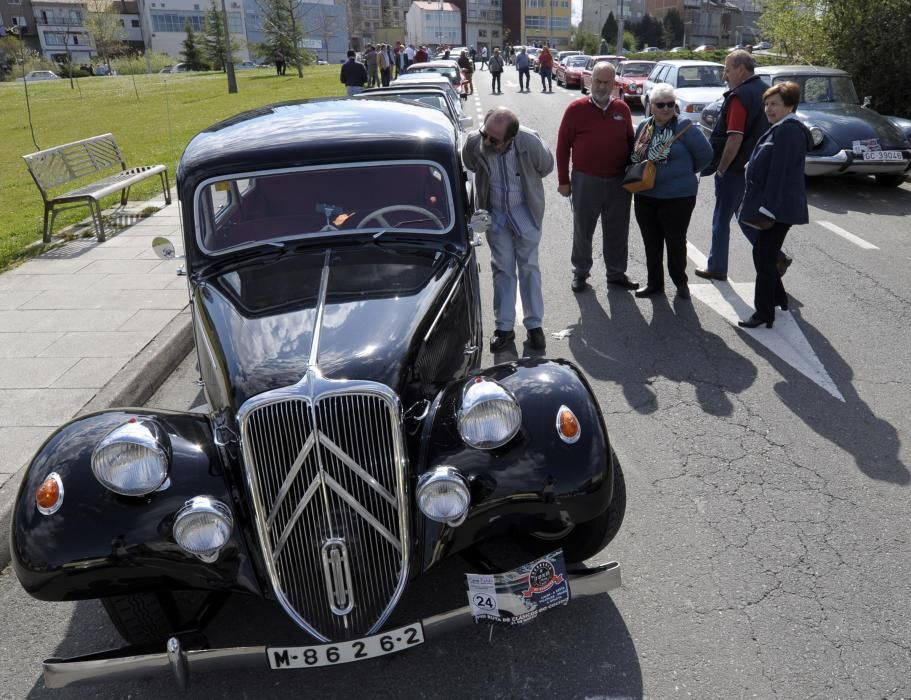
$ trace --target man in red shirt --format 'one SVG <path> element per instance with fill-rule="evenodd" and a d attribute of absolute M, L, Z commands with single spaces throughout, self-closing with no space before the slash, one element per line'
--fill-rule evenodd
<path fill-rule="evenodd" d="M 635 291 L 639 285 L 627 277 L 628 239 L 631 201 L 631 194 L 622 188 L 622 182 L 633 146 L 634 134 L 630 109 L 622 99 L 613 99 L 615 68 L 610 62 L 598 62 L 593 69 L 591 95 L 574 100 L 566 109 L 558 133 L 556 156 L 558 175 L 558 193 L 571 197 L 573 209 L 573 242 L 571 260 L 573 268 L 572 288 L 575 293 L 585 290 L 592 266 L 592 239 L 600 215 L 603 248 L 608 284 Z M 572 159 L 572 175 L 569 171 L 570 154 Z"/>

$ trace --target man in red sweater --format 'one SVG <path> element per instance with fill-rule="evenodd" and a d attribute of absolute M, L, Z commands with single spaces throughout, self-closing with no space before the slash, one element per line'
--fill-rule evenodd
<path fill-rule="evenodd" d="M 608 284 L 631 290 L 638 289 L 638 284 L 627 277 L 628 239 L 631 201 L 632 195 L 621 187 L 634 142 L 634 133 L 630 109 L 622 99 L 612 99 L 616 69 L 610 62 L 600 62 L 593 68 L 591 95 L 574 100 L 566 109 L 559 129 L 556 153 L 559 194 L 572 197 L 574 225 L 571 261 L 573 268 L 573 292 L 585 291 L 592 266 L 592 241 L 599 215 L 601 219 L 603 250 Z M 569 171 L 570 153 L 572 160 L 572 175 Z"/>

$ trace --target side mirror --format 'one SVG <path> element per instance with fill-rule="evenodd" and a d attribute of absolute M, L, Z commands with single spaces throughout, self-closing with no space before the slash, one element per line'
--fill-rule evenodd
<path fill-rule="evenodd" d="M 176 249 L 170 240 L 164 237 L 155 237 L 152 242 L 152 248 L 158 258 L 165 260 L 176 259 L 179 257 L 176 253 Z"/>
<path fill-rule="evenodd" d="M 470 221 L 470 225 L 473 232 L 477 234 L 485 233 L 490 228 L 491 222 L 491 217 L 488 211 L 481 209 L 476 211 L 475 212 Z"/>
<path fill-rule="evenodd" d="M 459 119 L 460 128 L 467 129 L 473 125 L 473 118 L 469 116 L 464 116 Z"/>

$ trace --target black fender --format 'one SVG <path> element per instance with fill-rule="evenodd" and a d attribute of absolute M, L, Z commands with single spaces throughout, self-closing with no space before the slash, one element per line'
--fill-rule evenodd
<path fill-rule="evenodd" d="M 12 559 L 17 576 L 29 595 L 45 600 L 73 600 L 95 598 L 164 588 L 219 590 L 262 594 L 242 530 L 246 518 L 237 508 L 232 485 L 217 450 L 208 418 L 200 414 L 134 409 L 123 409 L 86 415 L 60 427 L 38 450 L 25 475 L 15 502 L 11 532 Z M 102 486 L 91 471 L 91 452 L 103 437 L 132 418 L 153 418 L 169 436 L 173 453 L 168 480 L 162 489 L 144 497 L 121 497 Z M 174 516 L 189 498 L 208 494 L 229 505 L 234 517 L 234 534 L 214 563 L 206 563 L 180 549 L 171 535 Z M 52 515 L 41 515 L 35 504 L 35 490 L 52 471 L 62 479 L 64 496 L 60 509 Z"/>
<path fill-rule="evenodd" d="M 475 374 L 495 379 L 515 394 L 522 411 L 522 428 L 508 444 L 493 450 L 480 450 L 467 446 L 459 435 L 457 416 L 465 380 L 451 384 L 436 400 L 424 426 L 422 454 L 417 475 L 441 466 L 457 467 L 468 480 L 471 490 L 471 505 L 464 522 L 457 526 L 436 523 L 416 511 L 420 551 L 416 553 L 426 571 L 445 557 L 488 538 L 510 532 L 557 531 L 593 519 L 604 513 L 611 503 L 614 464 L 602 412 L 587 381 L 574 365 L 564 360 L 525 359 L 488 368 Z M 564 404 L 572 410 L 582 427 L 579 441 L 569 445 L 560 438 L 556 429 L 557 413 Z"/>

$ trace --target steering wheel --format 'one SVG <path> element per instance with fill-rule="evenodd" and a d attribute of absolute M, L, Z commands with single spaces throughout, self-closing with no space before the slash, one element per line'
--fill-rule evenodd
<path fill-rule="evenodd" d="M 434 214 L 430 211 L 421 207 L 410 205 L 401 204 L 399 205 L 391 205 L 377 209 L 369 213 L 358 223 L 357 228 L 362 228 L 369 221 L 374 219 L 384 227 L 391 228 L 391 224 L 383 218 L 384 215 L 397 211 L 403 211 L 417 213 L 421 214 L 435 223 L 440 229 L 444 228 L 442 221 Z"/>

